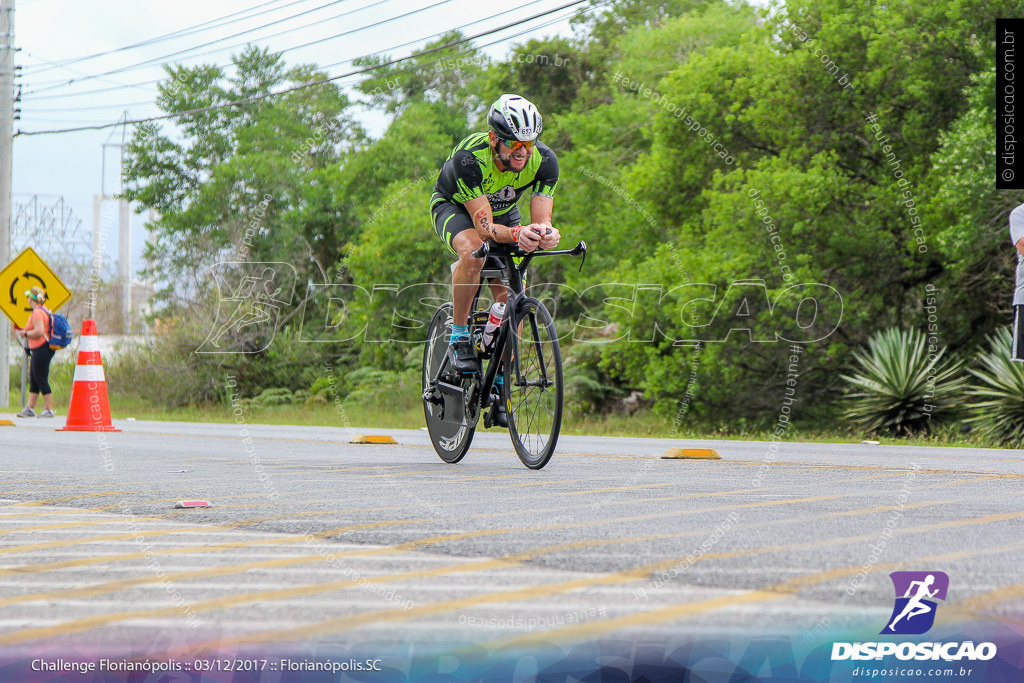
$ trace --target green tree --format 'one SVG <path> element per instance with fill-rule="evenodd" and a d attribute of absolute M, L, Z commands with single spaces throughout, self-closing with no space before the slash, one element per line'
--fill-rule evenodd
<path fill-rule="evenodd" d="M 731 281 L 764 278 L 770 302 L 783 288 L 773 235 L 781 239 L 793 279 L 834 287 L 845 301 L 842 326 L 807 354 L 803 385 L 811 402 L 820 405 L 836 392 L 835 377 L 847 361 L 850 347 L 861 344 L 881 325 L 895 325 L 920 315 L 919 289 L 944 269 L 938 249 L 922 250 L 899 178 L 925 181 L 942 132 L 970 106 L 963 91 L 982 64 L 977 45 L 991 43 L 992 29 L 976 17 L 993 6 L 980 2 L 936 6 L 905 2 L 871 9 L 840 0 L 822 3 L 791 2 L 767 14 L 763 28 L 729 34 L 733 44 L 713 45 L 687 58 L 637 97 L 667 102 L 650 120 L 649 146 L 623 174 L 629 196 L 641 199 L 672 245 L 646 261 L 618 269 L 621 281 L 650 283 L 653 273 L 665 277 L 665 288 L 689 280 L 717 286 L 716 305 L 727 308 Z M 741 343 L 730 339 L 707 347 L 700 369 L 706 381 L 697 414 L 764 417 L 778 388 L 786 350 L 783 345 Z M 633 381 L 669 402 L 683 393 L 685 374 L 678 371 L 681 349 L 655 344 L 614 343 L 607 346 L 604 363 L 622 368 L 621 381 Z M 644 40 L 651 50 L 662 42 L 656 34 L 685 26 L 685 19 L 627 33 L 632 40 Z M 749 318 L 752 339 L 769 339 L 776 319 L 763 311 Z M 637 316 L 620 308 L 608 311 L 611 318 Z M 919 214 L 926 197 L 919 195 L 913 213 Z M 770 219 L 773 236 L 761 221 Z"/>
<path fill-rule="evenodd" d="M 438 109 L 429 103 L 416 103 L 401 112 L 381 139 L 366 148 L 344 172 L 347 182 L 340 191 L 365 197 L 359 217 L 362 227 L 359 237 L 348 244 L 342 264 L 356 288 L 348 315 L 352 317 L 350 330 L 366 330 L 361 337 L 372 341 L 359 347 L 361 362 L 380 368 L 399 369 L 409 341 L 422 342 L 432 311 L 419 300 L 438 289 L 446 301 L 450 279 L 448 264 L 454 259 L 435 233 L 428 210 L 429 200 L 440 167 L 451 151 L 450 140 L 438 118 Z M 409 320 L 420 320 L 421 327 Z"/>
<path fill-rule="evenodd" d="M 197 287 L 199 274 L 217 261 L 226 261 L 244 254 L 249 261 L 280 261 L 294 264 L 302 274 L 319 277 L 335 261 L 350 233 L 337 220 L 346 211 L 330 205 L 330 194 L 324 191 L 335 182 L 336 168 L 362 137 L 362 131 L 349 114 L 349 100 L 333 84 L 320 84 L 238 106 L 223 106 L 241 99 L 270 94 L 285 87 L 319 82 L 325 75 L 308 66 L 286 69 L 279 55 L 251 46 L 233 60 L 235 72 L 229 75 L 212 66 L 168 67 L 169 79 L 160 85 L 159 108 L 169 114 L 178 114 L 172 129 L 155 122 L 139 126 L 125 150 L 124 197 L 160 214 L 151 228 L 156 240 L 147 248 L 154 275 L 164 284 L 164 296 L 168 298 L 180 282 Z M 212 110 L 193 112 L 202 107 L 219 107 Z"/>
<path fill-rule="evenodd" d="M 427 43 L 422 51 L 414 54 L 411 59 L 395 64 L 388 64 L 393 58 L 386 55 L 354 59 L 353 64 L 358 67 L 377 67 L 369 77 L 359 83 L 358 90 L 367 96 L 369 104 L 393 115 L 419 103 L 432 103 L 438 112 L 437 118 L 450 138 L 453 147 L 464 135 L 470 122 L 490 101 L 480 87 L 480 78 L 490 62 L 486 55 L 472 46 L 460 31 L 449 31 L 434 41 Z"/>
<path fill-rule="evenodd" d="M 490 66 L 484 75 L 481 85 L 492 101 L 503 92 L 516 92 L 535 103 L 547 120 L 552 116 L 570 111 L 576 101 L 580 87 L 588 78 L 588 66 L 584 61 L 574 41 L 559 37 L 552 37 L 541 40 L 533 39 L 513 47 L 506 59 Z"/>
<path fill-rule="evenodd" d="M 970 107 L 941 136 L 941 147 L 933 154 L 933 165 L 925 186 L 930 197 L 925 214 L 935 245 L 945 255 L 945 270 L 932 284 L 935 291 L 931 310 L 941 322 L 941 334 L 953 347 L 976 346 L 979 340 L 1007 323 L 1011 319 L 1012 285 L 1006 276 L 1015 269 L 1017 252 L 1011 243 L 1008 228 L 1008 213 L 1024 201 L 1024 191 L 1000 191 L 995 188 L 996 158 L 991 152 L 995 147 L 995 71 L 993 67 L 976 75 L 966 92 Z"/>

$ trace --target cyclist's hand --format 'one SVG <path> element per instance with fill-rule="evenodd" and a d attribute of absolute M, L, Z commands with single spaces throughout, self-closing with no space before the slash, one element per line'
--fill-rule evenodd
<path fill-rule="evenodd" d="M 543 234 L 540 241 L 540 248 L 545 249 L 551 249 L 557 246 L 560 240 L 560 232 L 555 228 L 544 225 L 538 225 L 536 226 Z"/>
<path fill-rule="evenodd" d="M 541 235 L 534 231 L 534 225 L 522 226 L 518 231 L 518 237 L 517 244 L 522 251 L 531 252 L 535 250 L 541 243 Z"/>

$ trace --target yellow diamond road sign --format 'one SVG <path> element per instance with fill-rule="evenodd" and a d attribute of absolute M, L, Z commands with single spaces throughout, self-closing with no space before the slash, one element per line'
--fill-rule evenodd
<path fill-rule="evenodd" d="M 16 325 L 23 326 L 27 323 L 32 311 L 29 299 L 23 293 L 35 286 L 43 288 L 47 295 L 46 306 L 52 311 L 56 310 L 71 298 L 72 293 L 31 247 L 27 248 L 0 272 L 0 309 Z"/>

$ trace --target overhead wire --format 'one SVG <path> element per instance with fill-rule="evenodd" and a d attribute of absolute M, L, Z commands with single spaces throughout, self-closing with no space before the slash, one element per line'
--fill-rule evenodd
<path fill-rule="evenodd" d="M 499 17 L 545 1 L 546 0 L 532 0 L 513 9 L 506 10 L 482 19 L 475 20 L 466 24 L 421 38 L 396 45 L 368 54 L 350 58 L 326 65 L 317 65 L 322 69 L 327 69 L 351 63 L 358 59 L 380 55 L 390 51 L 427 41 L 433 38 L 437 38 L 453 31 L 460 31 L 470 26 L 492 20 Z M 530 32 L 564 20 L 565 16 L 529 29 L 522 33 L 500 39 L 496 41 L 477 47 L 485 47 L 505 41 L 522 34 Z"/>
<path fill-rule="evenodd" d="M 30 102 L 84 96 L 105 93 L 119 90 L 121 87 L 116 87 L 99 88 L 81 92 L 46 95 L 31 98 Z M 460 30 L 469 26 L 491 20 L 499 16 L 520 10 L 525 7 L 536 4 L 545 0 L 533 0 L 521 6 L 500 12 L 491 16 L 468 23 L 451 30 Z M 444 31 L 424 38 L 408 42 L 369 54 L 370 56 L 407 46 L 428 39 L 441 36 L 449 31 Z M 315 42 L 320 42 L 345 36 L 357 31 L 374 27 L 379 24 L 373 23 L 359 29 L 354 29 L 330 36 Z M 163 77 L 132 84 L 134 88 L 154 85 L 162 82 L 167 79 Z M 274 53 L 278 55 L 308 46 L 308 43 L 297 46 L 285 48 Z M 351 62 L 357 58 L 353 57 L 321 68 L 328 68 Z M 24 97 L 32 96 L 34 91 L 25 91 Z M 224 64 L 217 67 L 222 69 L 231 66 L 231 64 Z M 113 108 L 120 105 L 111 105 L 101 108 Z M 447 2 L 451 0 L 443 0 Z"/>
<path fill-rule="evenodd" d="M 356 59 L 383 54 L 392 50 L 420 43 L 443 35 L 454 30 L 460 30 L 469 26 L 491 20 L 499 16 L 513 12 L 546 0 L 533 0 L 512 10 L 506 10 L 497 14 L 462 25 L 449 30 L 386 48 L 376 52 L 351 58 L 327 65 L 317 65 L 317 69 L 325 69 L 350 63 Z M 152 99 L 138 102 L 83 107 L 32 109 L 32 113 L 58 113 L 70 111 L 93 111 L 101 109 L 122 109 L 133 106 L 141 106 L 153 104 Z M 570 13 L 514 34 L 477 46 L 479 48 L 489 47 L 561 22 L 573 14 Z M 446 58 L 440 58 L 418 64 L 417 67 L 427 66 L 442 61 Z M 346 79 L 351 78 L 353 83 L 358 82 L 358 77 L 344 76 Z M 423 53 L 415 53 L 413 57 L 418 56 Z"/>
<path fill-rule="evenodd" d="M 186 48 L 157 57 L 146 59 L 134 64 L 91 75 L 84 78 L 46 82 L 41 86 L 33 89 L 29 93 L 36 93 L 80 82 L 146 67 L 161 63 L 178 56 L 234 38 L 261 30 L 284 21 L 288 21 L 347 1 L 349 0 L 330 0 L 320 6 L 301 12 L 280 20 L 242 31 L 194 46 Z M 343 13 L 334 18 L 348 15 L 366 8 L 358 8 Z M 371 7 L 391 0 L 378 0 L 367 7 Z M 203 56 L 203 54 L 188 55 L 189 58 Z"/>
<path fill-rule="evenodd" d="M 317 69 L 324 70 L 345 65 L 359 58 L 371 57 L 404 47 L 419 44 L 455 31 L 461 31 L 468 28 L 520 10 L 531 5 L 536 5 L 547 0 L 531 0 L 522 5 L 474 20 L 466 24 L 443 31 L 371 52 L 333 62 L 328 65 L 316 65 Z M 136 101 L 119 104 L 98 104 L 86 106 L 60 106 L 60 108 L 44 109 L 31 108 L 33 113 L 78 112 L 91 112 L 99 110 L 123 109 L 127 106 L 140 106 L 144 104 L 152 104 L 153 100 Z M 533 31 L 561 22 L 564 17 L 559 17 L 553 21 L 528 30 Z M 167 79 L 157 79 L 152 81 L 144 81 L 145 85 L 160 83 Z M 489 43 L 483 47 L 496 44 L 510 39 L 504 38 L 493 43 Z M 282 55 L 292 48 L 287 48 L 273 54 Z M 220 65 L 217 69 L 225 69 L 231 65 Z"/>
<path fill-rule="evenodd" d="M 87 55 L 67 58 L 51 62 L 45 69 L 33 70 L 33 73 L 40 73 L 49 69 L 61 67 L 67 64 L 86 61 L 100 57 L 146 46 L 160 42 L 179 38 L 226 25 L 290 7 L 311 0 L 293 0 L 284 5 L 264 10 L 245 17 L 240 17 L 220 24 L 216 23 L 240 14 L 245 14 L 253 10 L 283 1 L 281 0 L 268 0 L 268 1 L 221 17 L 129 45 L 111 49 Z"/>
<path fill-rule="evenodd" d="M 543 23 L 528 28 L 513 34 L 501 37 L 490 42 L 475 46 L 479 49 L 502 43 L 507 41 L 536 31 L 549 26 L 557 24 L 563 21 L 575 13 L 571 12 L 563 16 L 555 18 Z M 416 69 L 421 69 L 444 61 L 451 58 L 447 57 L 439 57 L 434 59 L 421 62 L 414 65 L 405 67 L 396 71 L 400 73 Z M 593 7 L 601 7 L 609 5 L 612 0 L 606 0 L 606 2 L 594 4 Z M 427 52 L 418 52 L 411 57 L 419 57 Z M 458 44 L 458 41 L 450 44 L 451 45 Z"/>
<path fill-rule="evenodd" d="M 299 49 L 376 27 L 403 18 L 452 2 L 454 0 L 440 0 L 433 4 L 375 22 L 318 40 L 285 49 L 289 51 Z M 105 76 L 145 66 L 154 66 L 159 59 L 165 59 L 190 50 L 184 50 L 131 66 L 105 72 L 96 76 Z M 118 88 L 103 88 L 77 93 L 71 93 L 55 95 L 46 95 L 35 98 L 36 100 L 78 96 L 111 91 Z M 33 95 L 69 84 L 62 81 L 61 85 L 53 85 L 25 91 L 25 95 Z M 370 5 L 343 13 L 332 18 L 337 18 L 392 0 L 378 0 Z M 208 53 L 193 55 L 189 55 L 189 58 L 202 56 L 250 44 L 246 42 L 219 49 Z M 317 10 L 346 0 L 333 0 Z M 143 83 L 146 84 L 158 82 L 163 79 L 156 79 Z M 81 82 L 90 79 L 82 78 L 74 82 Z M 246 31 L 226 38 L 225 39 L 246 33 Z"/>
<path fill-rule="evenodd" d="M 126 88 L 143 87 L 144 84 L 123 84 L 104 77 L 96 76 L 101 80 L 115 85 L 120 88 Z M 86 72 L 77 70 L 67 66 L 58 67 L 83 76 L 91 76 Z M 52 64 L 54 63 L 47 60 L 34 54 L 25 52 L 24 54 L 34 59 L 36 59 L 46 64 Z"/>
<path fill-rule="evenodd" d="M 382 49 L 374 52 L 325 65 L 316 65 L 318 69 L 324 70 L 353 62 L 356 59 L 381 55 L 397 49 L 425 42 L 453 31 L 461 31 L 471 26 L 493 20 L 501 16 L 521 10 L 532 5 L 538 4 L 547 0 L 531 0 L 531 1 L 513 8 L 439 32 Z M 153 104 L 152 100 L 120 104 L 98 105 L 92 105 L 83 107 L 31 108 L 32 112 L 44 112 L 87 111 Z M 563 16 L 551 22 L 547 22 L 531 29 L 533 31 L 564 20 Z M 144 84 L 157 84 L 167 79 L 155 79 Z M 502 42 L 511 38 L 505 38 L 482 46 L 484 47 Z M 290 49 L 284 49 L 274 54 L 282 55 Z M 217 68 L 225 68 L 231 65 L 221 65 Z"/>
<path fill-rule="evenodd" d="M 584 3 L 590 0 L 572 0 L 567 3 L 546 11 L 495 28 L 410 55 L 393 59 L 374 65 L 343 74 L 296 85 L 282 90 L 252 96 L 229 102 L 183 111 L 131 120 L 120 120 L 116 122 L 97 125 L 80 126 L 63 129 L 36 131 L 24 131 L 19 129 L 14 136 L 27 136 L 59 134 L 89 130 L 100 130 L 119 126 L 136 125 L 155 121 L 172 119 L 249 104 L 342 79 L 371 72 L 469 42 L 479 38 L 497 33 Z M 540 27 L 532 27 L 516 35 L 522 35 L 536 30 Z M 510 37 L 504 37 L 490 44 L 506 41 Z M 548 23 L 557 23 L 566 17 L 563 17 Z"/>

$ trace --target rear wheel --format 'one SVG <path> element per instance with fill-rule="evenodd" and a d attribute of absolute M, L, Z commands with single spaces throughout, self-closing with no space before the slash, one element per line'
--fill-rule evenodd
<path fill-rule="evenodd" d="M 544 305 L 536 299 L 528 298 L 519 301 L 509 321 L 512 327 L 504 358 L 504 397 L 509 418 L 509 431 L 517 454 L 523 463 L 532 469 L 540 469 L 546 465 L 554 451 L 560 429 L 563 401 L 562 367 L 556 330 L 552 318 Z"/>
<path fill-rule="evenodd" d="M 429 326 L 423 362 L 422 383 L 426 426 L 432 443 L 439 457 L 447 463 L 457 463 L 464 457 L 470 447 L 479 415 L 479 378 L 475 376 L 459 377 L 445 361 L 450 338 L 452 321 L 452 303 L 447 303 L 438 308 Z M 445 396 L 439 383 L 461 390 L 461 411 L 452 406 L 452 389 L 448 390 L 447 415 Z M 448 369 L 438 376 L 443 363 Z M 453 412 L 459 417 L 457 421 L 452 420 Z"/>

